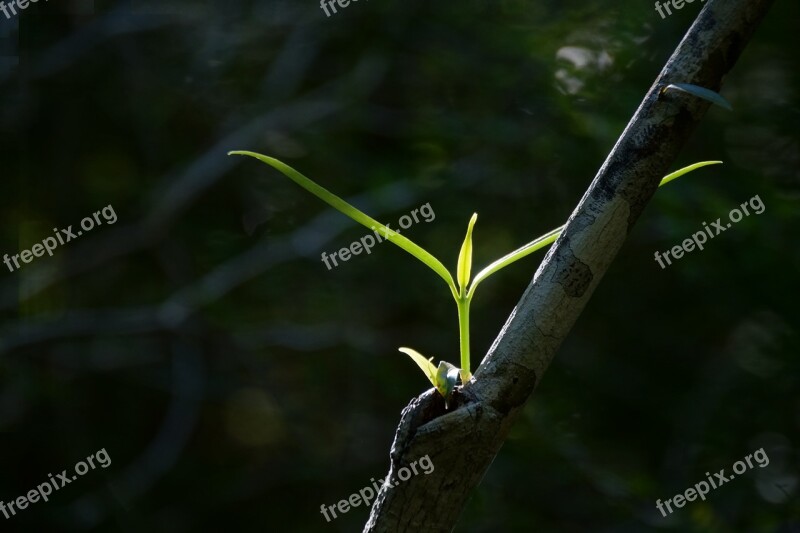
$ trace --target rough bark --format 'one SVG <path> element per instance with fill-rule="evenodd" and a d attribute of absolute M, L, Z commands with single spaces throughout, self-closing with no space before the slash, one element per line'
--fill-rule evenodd
<path fill-rule="evenodd" d="M 700 13 L 657 78 L 568 221 L 565 230 L 551 248 L 472 379 L 456 393 L 455 406 L 446 411 L 442 399 L 432 389 L 411 402 L 403 411 L 392 448 L 388 479 L 396 480 L 399 469 L 428 454 L 436 468 L 431 474 L 415 476 L 393 487 L 382 487 L 363 532 L 451 532 L 472 489 L 476 487 L 505 440 L 510 427 L 542 377 L 559 346 L 566 337 L 635 223 L 687 138 L 710 106 L 707 102 L 685 93 L 660 91 L 670 83 L 690 83 L 717 91 L 771 5 L 773 0 L 711 0 Z"/>

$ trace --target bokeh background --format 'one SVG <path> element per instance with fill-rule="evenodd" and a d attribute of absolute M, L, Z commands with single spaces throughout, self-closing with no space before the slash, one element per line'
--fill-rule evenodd
<path fill-rule="evenodd" d="M 456 309 L 440 279 L 406 253 L 386 243 L 329 271 L 319 259 L 367 233 L 262 163 L 225 156 L 229 149 L 250 149 L 278 157 L 387 223 L 429 202 L 436 218 L 404 233 L 453 267 L 468 219 L 476 211 L 476 268 L 564 222 L 702 4 L 696 1 L 662 21 L 650 2 L 360 0 L 328 18 L 315 1 L 65 1 L 33 4 L 11 20 L 0 16 L 0 253 L 13 254 L 111 204 L 119 221 L 103 225 L 0 279 L 0 500 L 10 501 L 103 447 L 113 464 L 88 474 L 0 525 L 2 532 L 360 531 L 369 513 L 362 505 L 328 524 L 319 512 L 383 476 L 400 411 L 428 382 L 397 346 L 458 362 Z M 456 531 L 607 531 L 800 532 L 800 376 L 798 306 L 800 172 L 797 38 L 800 4 L 788 0 L 775 5 L 721 90 L 735 111 L 711 108 L 673 166 L 720 158 L 725 165 L 703 169 L 658 190 L 465 510 Z M 545 254 L 539 252 L 485 282 L 473 303 L 473 366 L 486 352 Z M 655 505 L 763 446 L 771 461 L 663 519 Z M 757 194 L 767 207 L 663 270 L 652 258 Z"/>

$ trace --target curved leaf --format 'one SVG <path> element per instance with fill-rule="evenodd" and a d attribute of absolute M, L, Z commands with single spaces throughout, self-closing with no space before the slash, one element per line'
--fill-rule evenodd
<path fill-rule="evenodd" d="M 468 293 L 468 299 L 472 297 L 478 284 L 485 279 L 494 273 L 516 261 L 525 257 L 554 242 L 564 228 L 563 225 L 539 237 L 533 241 L 515 250 L 495 261 L 480 271 L 475 277 Z"/>
<path fill-rule="evenodd" d="M 728 110 L 732 111 L 732 105 L 717 92 L 692 84 L 678 83 L 668 85 L 662 90 L 665 92 L 671 90 L 677 90 L 682 91 L 720 106 Z"/>
<path fill-rule="evenodd" d="M 427 359 L 415 350 L 405 347 L 400 347 L 399 351 L 411 357 L 414 361 L 426 375 L 433 386 L 438 390 L 437 379 L 437 367 L 432 363 L 433 357 Z"/>
<path fill-rule="evenodd" d="M 558 237 L 565 226 L 561 226 L 541 236 L 529 243 L 495 261 L 486 267 L 477 274 L 474 279 L 468 293 L 468 299 L 471 299 L 479 283 L 497 271 L 530 254 L 554 242 Z M 722 164 L 722 161 L 703 161 L 687 166 L 665 176 L 659 183 L 659 187 L 696 169 L 706 166 L 716 164 Z"/>
<path fill-rule="evenodd" d="M 282 173 L 287 177 L 331 206 L 369 229 L 379 229 L 386 239 L 411 254 L 438 274 L 447 284 L 456 297 L 456 289 L 451 274 L 442 263 L 431 254 L 410 240 L 378 222 L 339 197 L 287 165 L 276 159 L 250 151 L 231 151 L 227 155 L 242 155 L 255 158 L 269 165 Z"/>
<path fill-rule="evenodd" d="M 675 179 L 680 177 L 687 173 L 699 168 L 710 165 L 718 164 L 722 164 L 722 161 L 705 161 L 703 162 L 699 162 L 682 168 L 674 172 L 669 174 L 662 179 L 659 184 L 659 187 L 664 185 Z"/>

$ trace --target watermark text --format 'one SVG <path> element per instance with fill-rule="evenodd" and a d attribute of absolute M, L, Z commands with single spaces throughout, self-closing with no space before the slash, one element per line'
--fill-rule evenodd
<path fill-rule="evenodd" d="M 754 462 L 750 459 L 755 459 L 755 464 L 762 468 L 769 466 L 769 459 L 763 447 L 757 451 L 734 463 L 732 468 L 734 473 L 726 475 L 724 468 L 715 473 L 713 477 L 708 472 L 704 473 L 707 477 L 708 483 L 704 480 L 697 483 L 691 488 L 686 489 L 686 491 L 678 494 L 663 502 L 659 499 L 656 503 L 656 507 L 664 517 L 673 512 L 671 505 L 673 505 L 677 508 L 681 508 L 688 502 L 695 501 L 698 497 L 704 501 L 707 495 L 712 489 L 716 489 L 728 482 L 734 479 L 736 475 L 744 474 L 749 469 L 755 468 Z"/>
<path fill-rule="evenodd" d="M 417 475 L 421 472 L 427 475 L 434 471 L 434 465 L 428 454 L 411 463 L 406 467 L 401 467 L 397 472 L 397 476 L 399 480 L 380 479 L 377 481 L 371 477 L 372 486 L 366 486 L 357 493 L 353 493 L 348 499 L 339 501 L 336 505 L 327 506 L 324 504 L 321 505 L 321 513 L 325 518 L 327 522 L 332 521 L 328 513 L 331 513 L 333 519 L 337 518 L 336 510 L 343 514 L 349 511 L 351 507 L 355 508 L 364 503 L 366 507 L 369 507 L 383 485 L 390 487 L 398 486 L 402 481 L 406 481 L 411 478 L 413 470 L 413 475 Z M 420 468 L 419 472 L 416 467 Z"/>
<path fill-rule="evenodd" d="M 8 520 L 18 512 L 27 508 L 29 504 L 35 503 L 41 499 L 46 502 L 51 494 L 76 480 L 78 476 L 83 476 L 91 469 L 96 469 L 95 460 L 97 460 L 98 465 L 104 469 L 111 465 L 111 461 L 110 457 L 104 448 L 87 457 L 85 461 L 80 461 L 75 465 L 74 470 L 76 475 L 71 475 L 65 470 L 53 477 L 52 472 L 48 474 L 49 479 L 35 488 L 31 490 L 25 495 L 17 498 L 7 503 L 0 500 L 0 511 Z"/>

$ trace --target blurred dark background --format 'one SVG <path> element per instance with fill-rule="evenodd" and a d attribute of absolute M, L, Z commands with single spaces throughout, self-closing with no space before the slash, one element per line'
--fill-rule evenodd
<path fill-rule="evenodd" d="M 360 0 L 328 18 L 315 1 L 65 1 L 32 4 L 10 20 L 0 15 L 0 153 L 2 159 L 0 253 L 13 255 L 110 204 L 118 217 L 46 255 L 0 276 L 0 500 L 9 502 L 103 447 L 113 460 L 7 520 L 0 515 L 0 532 L 360 531 L 369 513 L 363 505 L 328 523 L 319 512 L 384 476 L 400 410 L 429 384 L 398 346 L 410 346 L 437 359 L 459 360 L 455 306 L 440 279 L 405 252 L 387 243 L 327 271 L 320 259 L 367 232 L 258 161 L 225 156 L 229 149 L 248 149 L 276 156 L 386 223 L 428 202 L 436 217 L 404 232 L 453 268 L 470 213 L 481 214 L 474 234 L 476 269 L 565 221 L 702 4 L 696 1 L 662 20 L 649 2 L 573 2 L 517 0 L 447 2 Z M 712 107 L 672 168 L 711 158 L 725 161 L 659 189 L 464 512 L 456 531 L 712 531 L 800 532 L 800 373 L 797 290 L 800 186 L 797 36 L 800 4 L 778 1 L 721 89 L 735 111 Z M 542 259 L 541 251 L 484 282 L 472 305 L 473 369 L 492 342 Z M 757 194 L 767 208 L 662 270 L 652 257 L 665 251 Z M 663 519 L 654 506 L 763 447 L 771 460 Z"/>

